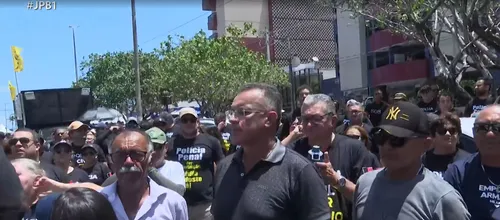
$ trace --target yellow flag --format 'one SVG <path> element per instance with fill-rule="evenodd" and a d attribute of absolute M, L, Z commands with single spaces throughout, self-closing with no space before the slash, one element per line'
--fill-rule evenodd
<path fill-rule="evenodd" d="M 8 85 L 9 88 L 12 101 L 14 101 L 16 97 L 16 89 L 9 80 Z"/>
<path fill-rule="evenodd" d="M 13 59 L 14 68 L 14 72 L 19 72 L 23 71 L 24 67 L 24 62 L 22 57 L 21 56 L 21 48 L 15 46 L 11 46 L 11 51 Z"/>

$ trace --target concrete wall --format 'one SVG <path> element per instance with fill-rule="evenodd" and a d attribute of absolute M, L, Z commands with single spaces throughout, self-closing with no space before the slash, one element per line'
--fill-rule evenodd
<path fill-rule="evenodd" d="M 267 0 L 217 0 L 217 31 L 220 37 L 226 34 L 225 29 L 231 25 L 243 28 L 244 23 L 251 23 L 257 31 L 256 36 L 262 36 L 269 24 L 269 17 L 268 4 Z M 246 37 L 256 37 L 251 35 L 250 35 Z"/>

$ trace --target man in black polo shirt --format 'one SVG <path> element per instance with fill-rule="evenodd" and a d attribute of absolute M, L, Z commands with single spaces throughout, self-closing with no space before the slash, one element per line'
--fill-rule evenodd
<path fill-rule="evenodd" d="M 215 185 L 215 196 L 212 208 L 212 212 L 216 220 L 257 220 L 261 219 L 314 220 L 330 220 L 330 215 L 327 204 L 326 192 L 323 181 L 312 163 L 295 152 L 283 146 L 275 137 L 275 133 L 279 125 L 282 106 L 281 95 L 275 87 L 264 84 L 249 84 L 244 87 L 235 98 L 232 104 L 230 112 L 230 119 L 232 130 L 232 140 L 235 145 L 240 145 L 241 148 L 221 161 L 217 166 Z"/>
<path fill-rule="evenodd" d="M 355 184 L 360 175 L 371 170 L 378 168 L 380 165 L 376 158 L 369 152 L 361 141 L 338 134 L 334 134 L 337 118 L 334 104 L 329 96 L 322 94 L 314 94 L 309 96 L 303 101 L 302 110 L 301 121 L 305 138 L 300 139 L 289 147 L 305 157 L 310 158 L 309 152 L 313 146 L 319 146 L 324 155 L 322 157 L 328 156 L 328 158 L 321 158 L 322 161 L 326 159 L 326 163 L 323 162 L 317 163 L 323 172 L 328 191 L 328 203 L 331 213 L 333 219 L 351 219 L 350 210 L 352 198 L 355 188 Z M 321 196 L 320 200 L 324 199 Z"/>

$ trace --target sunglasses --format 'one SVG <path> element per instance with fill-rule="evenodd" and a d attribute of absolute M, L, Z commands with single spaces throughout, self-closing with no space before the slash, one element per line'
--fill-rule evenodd
<path fill-rule="evenodd" d="M 133 161 L 138 162 L 143 162 L 146 158 L 147 152 L 143 151 L 116 151 L 116 152 L 111 154 L 111 158 L 113 162 L 118 163 L 123 163 L 129 156 Z"/>
<path fill-rule="evenodd" d="M 410 140 L 423 137 L 425 136 L 421 135 L 423 136 L 403 137 L 397 137 L 388 133 L 388 132 L 382 129 L 379 129 L 373 132 L 373 142 L 380 146 L 384 145 L 385 143 L 389 143 L 389 145 L 393 148 L 401 148 Z"/>
<path fill-rule="evenodd" d="M 348 137 L 354 139 L 360 140 L 361 138 L 361 136 L 359 135 L 345 135 Z"/>
<path fill-rule="evenodd" d="M 26 145 L 32 141 L 28 138 L 22 137 L 20 138 L 11 138 L 8 142 L 9 145 L 13 146 L 17 144 L 19 141 L 22 145 Z"/>
<path fill-rule="evenodd" d="M 84 156 L 95 156 L 97 153 L 93 151 L 86 151 L 81 154 Z"/>
<path fill-rule="evenodd" d="M 54 149 L 54 152 L 57 154 L 65 153 L 68 154 L 71 152 L 71 149 L 66 147 L 58 147 Z"/>
<path fill-rule="evenodd" d="M 193 117 L 184 117 L 186 118 L 181 118 L 181 122 L 184 124 L 191 123 L 196 123 L 197 119 Z"/>
<path fill-rule="evenodd" d="M 153 143 L 153 149 L 156 151 L 163 149 L 164 145 L 165 144 Z"/>
<path fill-rule="evenodd" d="M 436 130 L 436 133 L 440 135 L 446 135 L 447 132 L 451 133 L 450 134 L 450 135 L 454 135 L 458 133 L 457 129 L 453 127 L 449 128 L 441 127 Z"/>
<path fill-rule="evenodd" d="M 500 123 L 475 123 L 473 129 L 477 132 L 483 132 L 485 133 L 491 131 L 495 133 L 496 133 L 500 132 Z"/>

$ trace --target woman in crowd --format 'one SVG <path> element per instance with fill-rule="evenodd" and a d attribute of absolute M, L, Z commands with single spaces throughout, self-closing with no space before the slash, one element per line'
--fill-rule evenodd
<path fill-rule="evenodd" d="M 77 187 L 68 190 L 61 194 L 55 201 L 53 205 L 53 209 L 51 215 L 51 220 L 66 220 L 70 219 L 89 220 L 99 220 L 97 219 L 114 220 L 118 219 L 110 203 L 103 195 L 96 191 L 90 189 Z"/>
<path fill-rule="evenodd" d="M 458 148 L 459 141 L 459 137 L 461 133 L 461 127 L 460 118 L 456 115 L 449 112 L 446 112 L 437 119 L 431 122 L 430 130 L 433 142 L 430 150 L 423 156 L 423 163 L 425 167 L 442 177 L 442 175 L 448 167 L 448 165 L 456 161 L 467 158 L 470 154 L 467 152 Z"/>
<path fill-rule="evenodd" d="M 368 134 L 365 129 L 360 126 L 356 125 L 352 125 L 354 126 L 351 126 L 346 130 L 345 135 L 348 137 L 359 140 L 364 143 L 365 147 L 369 150 L 370 150 L 370 147 Z"/>
<path fill-rule="evenodd" d="M 96 130 L 94 129 L 90 129 L 86 136 L 86 143 L 89 144 L 93 144 L 95 142 L 96 138 Z"/>
<path fill-rule="evenodd" d="M 112 175 L 112 173 L 108 166 L 104 163 L 98 161 L 98 157 L 97 155 L 99 146 L 95 144 L 87 144 L 82 147 L 83 152 L 82 155 L 85 161 L 82 168 L 88 175 L 89 181 L 97 185 L 101 185 L 108 177 Z"/>
<path fill-rule="evenodd" d="M 89 182 L 88 176 L 86 172 L 78 168 L 71 166 L 71 157 L 72 151 L 71 146 L 68 142 L 62 141 L 55 144 L 52 150 L 54 152 L 52 157 L 52 161 L 55 166 L 60 168 L 67 173 L 70 178 L 70 183 L 79 182 Z"/>

